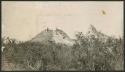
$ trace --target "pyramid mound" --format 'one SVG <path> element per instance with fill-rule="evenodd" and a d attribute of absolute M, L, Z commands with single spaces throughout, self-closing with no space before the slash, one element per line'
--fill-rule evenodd
<path fill-rule="evenodd" d="M 70 38 L 65 32 L 60 29 L 57 28 L 56 30 L 52 30 L 48 28 L 44 30 L 33 38 L 32 37 L 31 42 L 36 42 L 45 43 L 52 42 L 65 44 L 69 45 L 73 45 L 73 43 L 74 43 L 72 39 L 70 39 Z"/>
<path fill-rule="evenodd" d="M 37 35 L 33 38 L 32 38 L 31 42 L 38 42 L 47 41 L 51 40 L 53 31 L 48 29 L 47 29 L 43 31 Z"/>

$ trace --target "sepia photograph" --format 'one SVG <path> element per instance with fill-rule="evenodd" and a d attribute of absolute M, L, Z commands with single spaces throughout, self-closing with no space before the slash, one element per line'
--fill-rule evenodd
<path fill-rule="evenodd" d="M 124 69 L 124 33 L 123 5 L 123 1 L 2 1 L 1 4 L 1 40 L 1 70 L 4 71 L 123 71 Z"/>

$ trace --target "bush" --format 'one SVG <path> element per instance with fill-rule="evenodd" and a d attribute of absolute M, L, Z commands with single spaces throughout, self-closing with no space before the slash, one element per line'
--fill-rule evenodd
<path fill-rule="evenodd" d="M 85 34 L 80 33 L 78 35 L 77 33 L 77 38 L 75 41 L 77 42 L 72 46 L 70 46 L 62 44 L 57 44 L 53 42 L 49 42 L 45 44 L 33 42 L 23 42 L 16 44 L 18 43 L 11 43 L 5 44 L 6 49 L 4 50 L 3 55 L 8 61 L 14 64 L 16 65 L 14 66 L 18 66 L 21 68 L 18 70 L 93 70 L 91 71 L 98 70 L 123 70 L 123 65 L 124 61 L 123 56 L 123 39 L 119 38 L 120 39 L 114 39 L 116 38 L 109 37 L 106 42 L 100 41 L 99 38 L 93 38 L 95 37 L 89 38 L 83 35 Z M 12 70 L 16 70 L 16 68 Z"/>

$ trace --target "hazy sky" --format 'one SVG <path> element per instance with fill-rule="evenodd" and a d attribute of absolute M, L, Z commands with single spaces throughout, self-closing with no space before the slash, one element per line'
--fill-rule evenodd
<path fill-rule="evenodd" d="M 121 1 L 112 1 L 114 2 L 108 1 L 102 1 L 98 2 L 94 1 L 86 1 L 72 2 L 74 1 L 68 2 L 64 2 L 62 1 L 58 2 L 52 1 L 54 2 L 37 2 L 31 1 L 25 2 L 27 1 L 22 2 L 10 1 L 12 2 L 6 1 L 2 1 L 2 36 L 8 36 L 12 38 L 15 38 L 19 40 L 28 40 L 30 39 L 39 33 L 47 27 L 52 28 L 59 28 L 63 30 L 72 38 L 74 37 L 75 32 L 81 31 L 85 33 L 86 33 L 90 24 L 94 25 L 97 29 L 98 30 L 108 35 L 112 36 L 112 35 L 117 37 L 123 35 L 123 2 Z"/>

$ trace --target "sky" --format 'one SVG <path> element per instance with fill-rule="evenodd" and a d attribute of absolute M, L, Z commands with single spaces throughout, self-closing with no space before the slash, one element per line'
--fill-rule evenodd
<path fill-rule="evenodd" d="M 2 1 L 2 37 L 6 37 L 9 36 L 10 38 L 14 38 L 18 40 L 24 41 L 29 40 L 35 36 L 48 27 L 52 29 L 59 28 L 63 30 L 65 32 L 72 38 L 74 38 L 76 32 L 81 32 L 85 33 L 87 32 L 90 25 L 90 24 L 95 26 L 96 29 L 110 36 L 114 36 L 116 37 L 123 36 L 123 2 L 121 1 L 98 1 L 79 1 L 75 2 L 71 1 L 72 2 L 58 1 L 48 1 L 50 2 L 42 1 L 27 1 L 16 1 Z"/>

